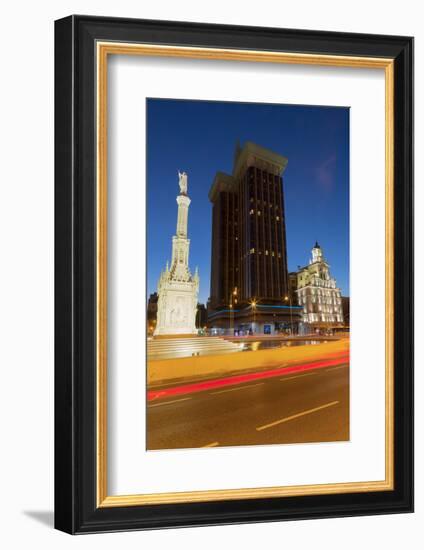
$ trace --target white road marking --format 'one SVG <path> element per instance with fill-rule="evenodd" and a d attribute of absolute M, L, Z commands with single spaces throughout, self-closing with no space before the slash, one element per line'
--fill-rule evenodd
<path fill-rule="evenodd" d="M 206 445 L 201 448 L 204 448 L 215 447 L 219 445 L 219 442 L 213 442 L 211 443 Z"/>
<path fill-rule="evenodd" d="M 256 428 L 257 431 L 260 431 L 291 420 L 307 415 L 332 406 L 339 404 L 339 401 L 334 401 L 323 405 L 307 410 L 273 422 Z"/>
<path fill-rule="evenodd" d="M 312 373 L 308 373 L 294 376 L 288 377 L 286 377 L 279 380 L 283 382 L 285 382 L 283 381 L 295 379 L 308 376 L 315 375 L 319 373 L 317 372 L 310 372 Z"/>
<path fill-rule="evenodd" d="M 331 367 L 327 369 L 325 369 L 327 373 L 329 371 L 333 371 L 335 370 L 348 368 L 349 365 L 347 364 L 345 365 L 343 365 L 335 367 Z"/>
<path fill-rule="evenodd" d="M 264 385 L 264 382 L 260 382 L 262 383 L 252 384 L 248 385 L 234 388 L 231 388 L 214 392 L 211 392 L 211 395 L 224 393 L 234 391 L 245 389 L 247 389 L 258 386 L 263 385 Z"/>
<path fill-rule="evenodd" d="M 153 404 L 152 405 L 148 405 L 148 408 L 156 407 L 170 404 L 184 401 L 189 400 L 192 398 L 190 397 L 186 397 L 188 398 L 184 398 L 165 402 Z"/>

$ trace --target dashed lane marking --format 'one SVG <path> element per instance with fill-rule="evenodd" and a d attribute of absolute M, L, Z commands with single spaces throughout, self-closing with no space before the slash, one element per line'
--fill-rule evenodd
<path fill-rule="evenodd" d="M 148 408 L 150 408 L 167 405 L 170 404 L 179 402 L 186 401 L 191 399 L 191 397 L 186 397 L 188 398 L 184 398 L 170 401 L 163 402 L 161 403 L 157 403 L 150 405 L 148 405 Z"/>
<path fill-rule="evenodd" d="M 211 395 L 219 394 L 238 390 L 247 389 L 265 384 L 266 383 L 262 382 L 261 383 L 245 385 L 240 387 L 232 388 L 227 389 L 214 392 L 211 392 Z"/>
<path fill-rule="evenodd" d="M 345 365 L 343 365 L 335 367 L 332 367 L 324 370 L 327 372 L 333 371 L 335 370 L 344 369 L 348 368 L 349 365 L 347 364 Z"/>
<path fill-rule="evenodd" d="M 280 379 L 280 381 L 285 382 L 283 381 L 289 380 L 296 379 L 308 376 L 310 376 L 315 375 L 320 373 L 317 372 L 312 372 L 304 374 L 295 376 L 287 377 Z"/>
<path fill-rule="evenodd" d="M 329 403 L 298 413 L 282 419 L 280 419 L 270 423 L 256 428 L 257 431 L 260 431 L 292 420 L 321 410 L 339 404 L 339 401 L 334 401 Z"/>

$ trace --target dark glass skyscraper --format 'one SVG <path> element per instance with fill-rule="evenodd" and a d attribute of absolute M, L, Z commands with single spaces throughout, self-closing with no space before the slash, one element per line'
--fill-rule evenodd
<path fill-rule="evenodd" d="M 287 158 L 248 141 L 243 147 L 236 146 L 232 175 L 217 172 L 208 196 L 213 205 L 212 222 L 211 288 L 208 319 L 210 327 L 255 329 L 273 332 L 290 317 L 290 308 L 286 303 L 288 291 L 287 255 L 283 184 L 282 175 L 287 164 Z"/>

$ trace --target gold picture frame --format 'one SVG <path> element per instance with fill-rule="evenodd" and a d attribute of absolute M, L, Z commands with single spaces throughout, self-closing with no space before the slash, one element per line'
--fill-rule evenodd
<path fill-rule="evenodd" d="M 225 29 L 211 29 L 222 37 L 222 47 L 210 45 L 168 44 L 148 39 L 149 29 L 157 30 L 153 22 L 139 21 L 140 41 L 128 30 L 128 40 L 117 39 L 115 31 L 125 29 L 126 23 L 120 20 L 108 20 L 109 31 L 98 25 L 98 18 L 71 17 L 57 22 L 57 52 L 67 51 L 72 72 L 82 70 L 75 67 L 75 51 L 71 46 L 78 39 L 87 52 L 87 43 L 91 44 L 90 67 L 94 68 L 94 77 L 88 88 L 95 91 L 93 109 L 95 115 L 93 161 L 95 169 L 95 239 L 94 276 L 96 281 L 94 309 L 96 328 L 93 342 L 95 346 L 95 407 L 93 411 L 95 452 L 92 474 L 95 485 L 94 493 L 89 493 L 98 515 L 103 510 L 131 508 L 140 520 L 135 520 L 136 529 L 154 524 L 143 516 L 143 508 L 150 510 L 152 505 L 190 505 L 203 503 L 274 499 L 279 502 L 289 497 L 360 494 L 381 494 L 381 506 L 390 501 L 390 492 L 395 496 L 401 482 L 396 471 L 396 454 L 395 429 L 398 412 L 395 396 L 396 378 L 396 349 L 395 320 L 399 323 L 399 316 L 396 312 L 395 285 L 396 262 L 395 251 L 396 240 L 401 238 L 395 222 L 395 185 L 397 180 L 395 147 L 399 147 L 400 138 L 405 142 L 412 140 L 404 128 L 401 136 L 395 125 L 396 117 L 400 117 L 396 81 L 411 86 L 410 73 L 402 74 L 399 68 L 400 59 L 411 46 L 411 39 L 381 40 L 380 48 L 372 46 L 374 40 L 358 35 L 338 35 L 339 42 L 348 41 L 344 54 L 337 40 L 324 51 L 319 51 L 319 44 L 307 51 L 308 40 L 317 40 L 313 32 L 298 31 L 298 39 L 304 41 L 305 51 L 299 52 L 295 43 L 290 51 L 291 32 L 282 30 L 274 31 L 281 34 L 281 51 L 273 51 L 258 40 L 258 47 L 224 46 L 228 41 Z M 107 139 L 108 101 L 108 60 L 115 55 L 229 61 L 378 69 L 385 70 L 385 262 L 386 269 L 385 292 L 386 305 L 385 334 L 385 480 L 242 489 L 231 489 L 148 494 L 109 495 L 107 479 L 108 464 L 107 453 L 107 252 L 107 210 L 108 206 L 107 185 L 108 144 Z M 57 527 L 72 532 L 80 532 L 112 529 L 121 521 L 99 520 L 94 526 L 86 519 L 81 521 L 79 526 L 71 522 L 65 512 L 60 512 Z M 412 183 L 409 160 L 405 158 L 404 181 L 406 193 Z M 167 33 L 172 26 L 177 34 L 184 29 L 184 24 L 168 24 Z M 246 36 L 256 35 L 257 29 L 246 29 Z M 201 26 L 192 30 L 201 36 L 205 29 Z M 407 497 L 404 509 L 411 507 L 411 498 Z M 178 525 L 178 521 L 170 519 L 167 525 Z M 69 204 L 63 198 L 63 209 Z M 410 323 L 409 319 L 402 319 L 402 323 Z M 56 398 L 60 399 L 60 388 Z M 348 504 L 342 509 L 347 512 Z M 274 35 L 270 32 L 269 41 Z"/>
<path fill-rule="evenodd" d="M 393 178 L 393 124 L 394 90 L 393 81 L 394 61 L 382 58 L 367 58 L 340 56 L 295 54 L 210 48 L 175 47 L 98 41 L 97 46 L 97 167 L 97 251 L 97 278 L 98 282 L 97 303 L 98 336 L 97 341 L 97 435 L 97 482 L 98 506 L 102 507 L 208 501 L 254 498 L 262 498 L 393 490 L 393 341 L 394 319 L 393 294 L 394 249 L 393 220 L 394 211 Z M 385 234 L 386 248 L 386 376 L 385 399 L 386 406 L 385 480 L 330 484 L 224 490 L 213 490 L 190 492 L 109 496 L 107 489 L 107 104 L 107 63 L 110 55 L 127 55 L 189 58 L 289 64 L 384 69 L 385 77 L 385 107 L 386 143 L 385 168 L 386 224 Z"/>

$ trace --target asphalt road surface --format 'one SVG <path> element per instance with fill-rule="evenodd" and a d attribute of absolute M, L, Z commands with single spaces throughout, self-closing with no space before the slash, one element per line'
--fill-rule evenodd
<path fill-rule="evenodd" d="M 172 396 L 149 402 L 147 409 L 147 450 L 184 448 L 316 442 L 344 441 L 349 439 L 349 368 L 347 364 L 332 367 L 317 369 L 301 373 L 256 380 L 241 384 L 176 396 Z"/>

